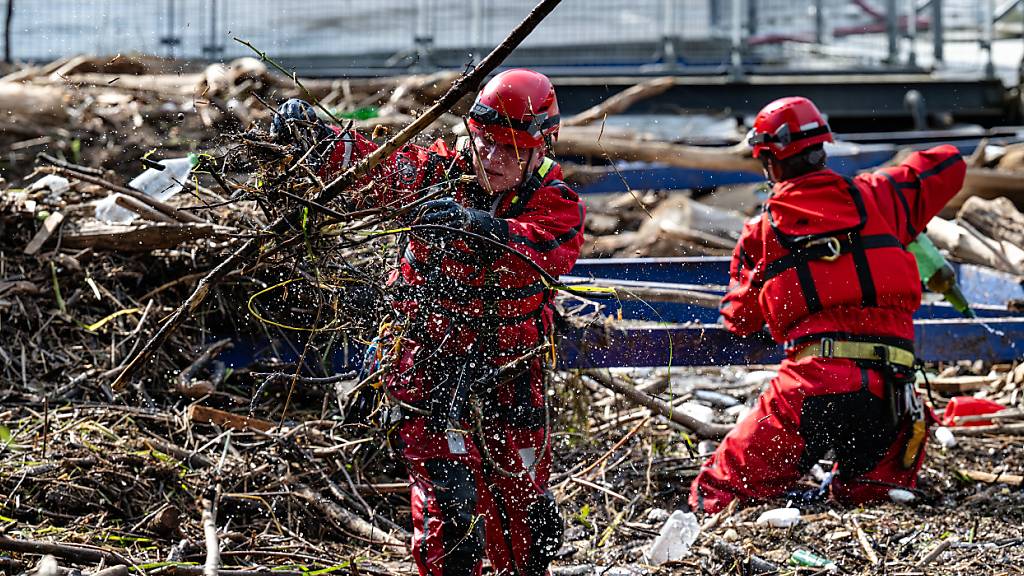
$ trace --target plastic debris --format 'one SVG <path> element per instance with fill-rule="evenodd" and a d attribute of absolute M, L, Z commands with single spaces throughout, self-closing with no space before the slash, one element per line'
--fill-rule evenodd
<path fill-rule="evenodd" d="M 714 441 L 710 440 L 703 440 L 698 443 L 697 449 L 699 457 L 706 457 L 713 453 L 717 449 L 718 443 Z"/>
<path fill-rule="evenodd" d="M 990 400 L 966 396 L 959 396 L 951 399 L 945 408 L 942 418 L 942 424 L 946 426 L 957 425 L 973 426 L 992 425 L 992 420 L 979 420 L 959 423 L 957 419 L 961 417 L 988 414 L 999 412 L 1007 407 Z"/>
<path fill-rule="evenodd" d="M 130 182 L 129 187 L 139 191 L 159 201 L 164 202 L 179 192 L 190 175 L 193 162 L 189 157 L 163 160 L 159 162 L 163 169 L 149 168 Z M 111 223 L 128 224 L 136 218 L 137 214 L 116 204 L 117 194 L 112 194 L 96 204 L 95 217 L 99 220 Z"/>
<path fill-rule="evenodd" d="M 670 513 L 666 510 L 662 508 L 652 508 L 647 515 L 647 521 L 651 523 L 663 523 L 670 517 Z"/>
<path fill-rule="evenodd" d="M 948 428 L 944 426 L 939 426 L 934 431 L 934 436 L 935 440 L 942 448 L 947 449 L 956 446 L 957 440 L 953 432 Z"/>
<path fill-rule="evenodd" d="M 802 549 L 798 549 L 792 553 L 788 561 L 789 565 L 802 566 L 827 569 L 831 571 L 837 570 L 838 566 L 833 562 L 824 557 L 818 555 L 812 552 Z"/>
<path fill-rule="evenodd" d="M 660 565 L 670 561 L 679 560 L 689 554 L 690 547 L 699 535 L 700 527 L 696 517 L 693 513 L 675 510 L 663 525 L 659 534 L 645 555 L 647 562 L 654 565 Z"/>
<path fill-rule="evenodd" d="M 685 402 L 676 407 L 680 412 L 703 422 L 708 423 L 712 422 L 714 417 L 714 411 L 712 408 L 696 402 Z"/>
<path fill-rule="evenodd" d="M 791 527 L 799 523 L 801 518 L 801 513 L 799 509 L 790 507 L 769 510 L 761 514 L 756 521 L 757 524 L 768 524 L 774 527 L 787 528 Z"/>
<path fill-rule="evenodd" d="M 893 488 L 889 490 L 889 497 L 894 503 L 901 504 L 908 504 L 914 502 L 917 498 L 915 494 L 908 490 L 897 488 Z"/>
<path fill-rule="evenodd" d="M 729 408 L 741 404 L 740 400 L 732 396 L 719 392 L 708 390 L 695 390 L 693 393 L 695 399 L 710 404 L 714 407 L 719 408 Z"/>
<path fill-rule="evenodd" d="M 48 174 L 30 184 L 25 191 L 32 192 L 47 189 L 58 198 L 70 188 L 70 182 L 64 177 L 52 174 Z"/>

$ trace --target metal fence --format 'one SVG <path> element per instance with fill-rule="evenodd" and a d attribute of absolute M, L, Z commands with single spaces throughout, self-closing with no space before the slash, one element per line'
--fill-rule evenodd
<path fill-rule="evenodd" d="M 787 69 L 929 67 L 944 61 L 949 42 L 968 43 L 990 56 L 996 20 L 1019 20 L 1020 0 L 662 0 L 564 0 L 512 56 L 515 64 L 541 66 L 640 66 L 685 69 L 713 68 L 735 70 L 781 66 Z M 530 11 L 536 0 L 254 0 L 0 0 L 13 4 L 7 51 L 14 60 L 40 61 L 77 53 L 104 55 L 136 52 L 199 60 L 220 60 L 250 54 L 250 50 L 232 39 L 241 38 L 293 65 L 324 66 L 341 71 L 347 69 L 460 67 L 487 51 Z"/>

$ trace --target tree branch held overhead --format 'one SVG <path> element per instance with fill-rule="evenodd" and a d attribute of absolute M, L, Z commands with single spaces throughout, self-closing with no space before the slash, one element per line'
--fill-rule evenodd
<path fill-rule="evenodd" d="M 479 65 L 466 75 L 455 81 L 446 94 L 412 123 L 371 154 L 327 185 L 312 201 L 327 206 L 360 178 L 367 175 L 383 160 L 418 134 L 463 98 L 475 90 L 562 0 L 542 0 L 531 12 Z M 111 385 L 114 390 L 123 389 L 132 375 L 163 343 L 206 298 L 212 288 L 219 284 L 227 275 L 258 252 L 262 242 L 257 240 L 249 240 L 201 279 L 193 293 L 168 318 L 158 331 L 126 366 Z M 280 218 L 270 226 L 270 232 L 279 234 L 287 230 L 288 222 L 298 215 L 298 210 L 286 217 Z"/>

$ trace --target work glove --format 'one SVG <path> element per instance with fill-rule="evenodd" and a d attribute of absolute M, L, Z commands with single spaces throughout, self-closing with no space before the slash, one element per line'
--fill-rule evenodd
<path fill-rule="evenodd" d="M 307 162 L 314 170 L 318 170 L 333 149 L 336 136 L 333 130 L 321 119 L 317 115 L 314 107 L 304 100 L 293 98 L 286 101 L 279 106 L 271 121 L 270 134 L 275 141 L 287 144 L 296 143 L 303 152 L 313 149 L 307 157 Z"/>
<path fill-rule="evenodd" d="M 438 225 L 461 229 L 490 237 L 500 237 L 499 231 L 504 228 L 502 220 L 491 215 L 486 211 L 468 208 L 464 207 L 451 198 L 444 198 L 428 201 L 422 205 L 413 224 L 430 225 Z"/>

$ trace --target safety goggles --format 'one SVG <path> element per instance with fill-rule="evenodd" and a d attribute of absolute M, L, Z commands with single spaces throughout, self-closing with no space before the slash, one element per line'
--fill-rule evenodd
<path fill-rule="evenodd" d="M 761 132 L 754 132 L 748 140 L 748 143 L 752 146 L 761 146 L 771 144 L 778 144 L 784 148 L 790 145 L 792 142 L 817 136 L 829 133 L 831 128 L 826 124 L 821 124 L 806 130 L 795 132 L 791 132 L 788 124 L 783 124 L 772 134 Z"/>
<path fill-rule="evenodd" d="M 529 122 L 512 118 L 501 114 L 495 109 L 477 100 L 472 107 L 469 113 L 469 117 L 480 124 L 489 125 L 500 125 L 525 132 L 534 137 L 539 137 L 545 130 L 558 124 L 561 118 L 557 115 L 550 116 L 545 112 L 534 114 Z"/>

